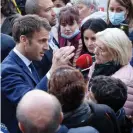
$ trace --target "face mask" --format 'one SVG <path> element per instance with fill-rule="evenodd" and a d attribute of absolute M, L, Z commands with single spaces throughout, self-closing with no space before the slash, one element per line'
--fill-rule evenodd
<path fill-rule="evenodd" d="M 72 39 L 73 38 L 80 33 L 80 30 L 78 29 L 76 29 L 74 33 L 71 35 L 66 35 L 62 33 L 61 32 L 61 36 L 67 39 Z"/>
<path fill-rule="evenodd" d="M 53 9 L 57 16 L 58 15 L 59 15 L 61 8 L 58 8 L 54 7 Z"/>
<path fill-rule="evenodd" d="M 123 11 L 119 13 L 116 13 L 109 11 L 109 18 L 110 22 L 114 25 L 118 25 L 124 21 L 125 19 L 125 12 Z"/>

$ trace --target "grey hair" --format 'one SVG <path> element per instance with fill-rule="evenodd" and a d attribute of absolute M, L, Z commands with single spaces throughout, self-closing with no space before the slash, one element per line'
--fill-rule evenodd
<path fill-rule="evenodd" d="M 53 102 L 53 107 L 52 112 L 53 112 L 51 117 L 48 119 L 50 119 L 48 123 L 44 123 L 44 126 L 43 127 L 37 126 L 39 125 L 34 124 L 34 122 L 29 119 L 28 118 L 26 114 L 24 114 L 24 113 L 21 109 L 21 107 L 23 103 L 23 102 L 21 99 L 17 107 L 16 115 L 18 122 L 21 122 L 19 123 L 23 124 L 25 131 L 25 133 L 52 133 L 56 131 L 57 130 L 60 123 L 60 119 L 61 113 L 62 112 L 61 105 L 57 98 L 54 96 L 50 94 Z"/>
<path fill-rule="evenodd" d="M 83 4 L 87 6 L 89 8 L 92 4 L 94 7 L 94 11 L 98 11 L 99 1 L 100 0 L 71 0 L 71 3 L 74 5 L 82 3 Z"/>
<path fill-rule="evenodd" d="M 37 14 L 39 10 L 38 0 L 26 0 L 25 9 L 26 14 Z"/>
<path fill-rule="evenodd" d="M 125 32 L 120 29 L 116 28 L 108 28 L 103 31 L 96 33 L 96 38 L 104 43 L 104 44 L 107 48 L 113 58 L 113 60 L 123 66 L 128 64 L 132 57 L 132 44 L 128 37 L 125 33 Z"/>

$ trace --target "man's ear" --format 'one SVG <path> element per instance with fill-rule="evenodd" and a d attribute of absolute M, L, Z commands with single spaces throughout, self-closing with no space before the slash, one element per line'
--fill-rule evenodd
<path fill-rule="evenodd" d="M 22 133 L 25 133 L 24 127 L 20 122 L 18 123 L 19 129 L 20 129 Z"/>
<path fill-rule="evenodd" d="M 26 45 L 28 43 L 28 39 L 25 35 L 21 35 L 20 38 L 20 43 L 22 43 Z"/>
<path fill-rule="evenodd" d="M 94 4 L 90 5 L 90 12 L 93 13 L 94 11 L 94 5 L 92 5 Z"/>
<path fill-rule="evenodd" d="M 57 133 L 59 129 L 60 129 L 62 121 L 63 121 L 63 113 L 61 111 L 60 116 L 60 121 L 59 125 L 57 129 Z"/>
<path fill-rule="evenodd" d="M 61 112 L 60 115 L 60 125 L 62 123 L 64 116 L 63 117 L 63 112 Z"/>

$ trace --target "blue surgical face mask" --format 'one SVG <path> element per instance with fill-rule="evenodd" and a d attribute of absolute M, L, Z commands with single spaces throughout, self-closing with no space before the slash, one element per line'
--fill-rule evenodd
<path fill-rule="evenodd" d="M 66 35 L 63 33 L 61 33 L 61 36 L 67 39 L 72 39 L 73 38 L 80 33 L 80 29 L 79 31 L 78 27 L 72 35 Z"/>
<path fill-rule="evenodd" d="M 123 11 L 119 13 L 109 11 L 109 18 L 110 22 L 114 25 L 120 25 L 120 23 L 122 23 L 125 19 L 125 12 Z"/>

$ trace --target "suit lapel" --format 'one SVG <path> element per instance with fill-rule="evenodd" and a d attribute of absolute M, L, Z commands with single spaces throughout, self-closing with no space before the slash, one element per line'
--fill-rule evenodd
<path fill-rule="evenodd" d="M 16 62 L 20 67 L 21 68 L 22 68 L 25 73 L 37 84 L 38 84 L 38 81 L 36 81 L 32 74 L 29 70 L 27 66 L 25 64 L 13 50 L 8 54 L 16 61 Z"/>
<path fill-rule="evenodd" d="M 32 74 L 27 67 L 26 65 L 24 68 L 23 66 L 23 71 L 24 69 L 25 73 L 27 73 L 27 75 L 28 75 L 33 79 L 36 84 L 38 84 L 38 81 L 34 78 Z"/>

